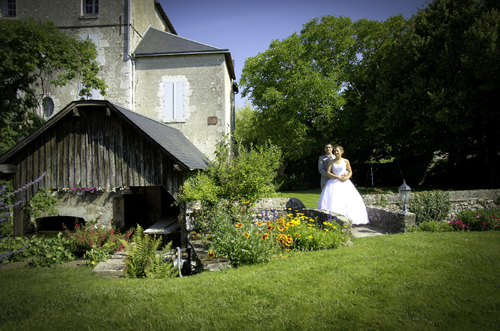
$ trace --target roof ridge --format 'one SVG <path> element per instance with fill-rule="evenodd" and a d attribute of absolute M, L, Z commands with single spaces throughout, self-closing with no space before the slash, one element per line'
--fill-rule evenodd
<path fill-rule="evenodd" d="M 163 31 L 154 27 L 151 26 L 147 29 L 153 29 L 159 32 L 171 35 L 173 37 L 182 39 L 188 41 L 192 42 L 205 46 L 211 47 L 216 49 L 220 51 L 229 51 L 229 49 L 224 49 L 211 45 L 197 41 L 191 39 L 167 32 L 168 31 Z M 147 31 L 146 32 L 147 34 Z"/>

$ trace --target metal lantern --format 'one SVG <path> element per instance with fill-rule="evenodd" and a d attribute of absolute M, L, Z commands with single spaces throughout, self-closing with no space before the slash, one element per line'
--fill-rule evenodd
<path fill-rule="evenodd" d="M 402 213 L 407 214 L 405 213 L 409 213 L 407 209 L 407 205 L 409 202 L 411 192 L 411 188 L 405 183 L 405 180 L 403 180 L 403 184 L 398 188 L 399 193 L 399 197 L 400 199 L 403 203 L 403 209 Z"/>

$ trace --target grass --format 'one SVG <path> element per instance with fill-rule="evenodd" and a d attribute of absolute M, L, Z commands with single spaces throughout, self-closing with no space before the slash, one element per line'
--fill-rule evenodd
<path fill-rule="evenodd" d="M 298 191 L 282 191 L 278 193 L 278 197 L 285 197 L 289 198 L 293 197 L 297 198 L 308 208 L 317 208 L 317 201 L 321 193 L 321 188 L 313 189 Z M 370 187 L 357 187 L 358 191 L 362 195 L 375 193 L 374 188 Z M 398 193 L 397 188 L 382 187 L 377 189 L 382 189 L 385 193 Z"/>
<path fill-rule="evenodd" d="M 88 268 L 35 268 L 0 269 L 2 288 L 0 296 L 0 329 L 11 330 L 231 330 L 282 330 L 286 329 L 307 330 L 496 330 L 500 322 L 500 232 L 483 232 L 413 233 L 354 239 L 354 247 L 298 254 L 263 265 L 259 265 L 181 278 L 157 280 L 109 279 L 97 276 Z"/>
<path fill-rule="evenodd" d="M 316 189 L 305 190 L 299 191 L 283 191 L 278 193 L 280 198 L 281 197 L 285 197 L 290 198 L 294 197 L 299 199 L 306 207 L 307 208 L 317 208 L 317 200 L 318 200 L 321 193 L 321 188 Z"/>

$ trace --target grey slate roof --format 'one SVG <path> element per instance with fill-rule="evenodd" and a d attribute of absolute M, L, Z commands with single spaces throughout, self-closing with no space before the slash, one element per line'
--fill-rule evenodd
<path fill-rule="evenodd" d="M 63 117 L 79 106 L 93 106 L 106 107 L 118 114 L 139 131 L 159 145 L 160 148 L 169 155 L 184 168 L 193 169 L 204 169 L 208 167 L 210 163 L 200 150 L 191 142 L 187 138 L 184 134 L 177 129 L 173 127 L 127 109 L 107 101 L 101 100 L 90 100 L 86 101 L 74 101 L 69 104 L 40 127 L 0 157 L 0 164 L 7 163 L 21 150 L 35 140 L 47 130 L 58 123 Z"/>
<path fill-rule="evenodd" d="M 230 53 L 228 49 L 222 49 L 195 41 L 173 34 L 150 27 L 139 44 L 135 49 L 134 54 L 136 57 L 155 56 L 178 55 L 219 53 L 224 54 L 230 73 L 231 78 L 235 80 L 235 76 L 233 62 Z"/>
<path fill-rule="evenodd" d="M 120 113 L 134 124 L 143 132 L 162 147 L 166 151 L 184 165 L 190 169 L 204 169 L 209 166 L 209 162 L 200 150 L 181 132 L 178 129 L 145 116 L 131 111 L 127 109 L 112 103 L 109 103 Z"/>

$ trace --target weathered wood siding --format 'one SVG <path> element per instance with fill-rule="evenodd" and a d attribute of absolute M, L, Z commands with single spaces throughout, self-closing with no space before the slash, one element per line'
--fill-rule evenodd
<path fill-rule="evenodd" d="M 105 107 L 78 107 L 78 116 L 71 113 L 64 117 L 57 126 L 45 132 L 39 139 L 28 146 L 16 158 L 17 170 L 15 177 L 15 187 L 35 181 L 42 173 L 46 173 L 43 179 L 26 190 L 22 190 L 16 197 L 16 201 L 22 201 L 22 206 L 40 189 L 49 189 L 98 187 L 135 186 L 163 186 L 173 197 L 182 183 L 182 172 L 174 170 L 174 160 L 161 148 L 149 138 L 142 134 L 123 119 L 112 112 L 107 115 Z"/>

